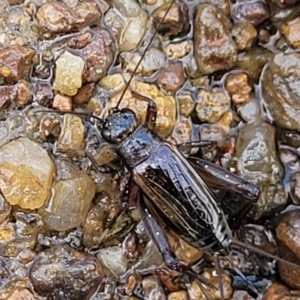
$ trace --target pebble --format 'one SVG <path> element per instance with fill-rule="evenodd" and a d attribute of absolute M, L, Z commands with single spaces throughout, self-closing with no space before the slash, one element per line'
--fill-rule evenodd
<path fill-rule="evenodd" d="M 10 214 L 12 207 L 5 199 L 0 193 L 0 224 L 4 223 L 10 215 Z"/>
<path fill-rule="evenodd" d="M 73 96 L 77 94 L 78 89 L 82 86 L 82 77 L 84 66 L 84 62 L 82 58 L 71 53 L 66 50 L 58 59 L 56 62 L 55 79 L 53 85 L 54 89 L 65 95 L 69 96 Z"/>
<path fill-rule="evenodd" d="M 94 83 L 89 83 L 84 85 L 80 88 L 79 89 L 77 93 L 74 97 L 73 99 L 75 104 L 76 104 L 80 105 L 88 102 L 91 98 L 92 97 L 95 85 Z"/>
<path fill-rule="evenodd" d="M 194 21 L 194 57 L 200 73 L 205 74 L 211 74 L 217 71 L 231 68 L 235 63 L 237 59 L 237 50 L 230 36 L 231 24 L 227 16 L 223 12 L 223 11 L 209 4 L 199 4 L 196 9 L 196 15 Z"/>
<path fill-rule="evenodd" d="M 238 52 L 239 51 L 243 51 L 247 50 L 251 48 L 254 42 L 257 37 L 257 32 L 254 26 L 249 22 L 239 22 L 233 26 L 232 33 L 232 35 L 236 44 Z"/>
<path fill-rule="evenodd" d="M 15 86 L 11 85 L 12 86 L 0 86 L 0 109 L 4 109 L 10 106 L 12 102 L 16 99 L 17 95 L 17 90 Z"/>
<path fill-rule="evenodd" d="M 205 269 L 203 273 L 201 275 L 207 279 L 208 279 L 210 283 L 214 285 L 216 289 L 209 288 L 205 286 L 203 286 L 206 290 L 208 294 L 212 297 L 212 299 L 218 300 L 221 299 L 220 290 L 219 292 L 218 285 L 218 278 L 215 270 L 213 269 Z M 195 280 L 188 286 L 187 290 L 188 294 L 190 300 L 205 300 L 207 299 L 205 295 L 202 291 L 197 282 Z M 223 273 L 222 272 L 222 277 L 224 296 L 225 300 L 227 299 L 231 299 L 233 291 L 231 285 L 231 278 L 227 275 Z"/>
<path fill-rule="evenodd" d="M 69 7 L 66 3 L 62 2 L 47 2 L 41 5 L 37 11 L 36 16 L 37 20 L 37 24 L 39 28 L 44 34 L 47 37 L 57 33 L 64 33 L 76 31 L 79 31 L 85 27 L 92 25 L 97 23 L 101 16 L 101 14 L 96 5 L 93 1 L 87 1 L 83 2 L 79 2 L 74 8 Z"/>
<path fill-rule="evenodd" d="M 66 152 L 74 150 L 83 150 L 84 144 L 84 126 L 82 122 L 82 120 L 79 116 L 71 114 L 65 114 L 63 118 L 63 121 L 60 135 L 57 141 L 57 142 L 56 146 L 59 151 Z"/>
<path fill-rule="evenodd" d="M 222 90 L 218 88 L 214 88 L 211 90 L 207 90 L 201 89 L 198 94 L 197 104 L 195 108 L 197 115 L 198 119 L 202 122 L 215 123 L 219 121 L 224 114 L 230 110 L 230 106 L 231 100 L 228 94 Z"/>
<path fill-rule="evenodd" d="M 115 246 L 114 247 L 110 247 L 102 249 L 99 250 L 97 256 L 101 263 L 103 267 L 105 267 L 117 278 L 123 275 L 124 275 L 128 268 L 128 262 L 127 258 L 123 255 L 123 251 L 121 247 Z"/>
<path fill-rule="evenodd" d="M 37 256 L 32 265 L 30 271 L 30 278 L 35 289 L 39 294 L 48 298 L 59 299 L 67 299 L 71 300 L 82 299 L 88 299 L 96 290 L 104 277 L 102 268 L 99 262 L 95 257 L 82 252 L 79 252 L 66 245 L 59 245 L 46 250 L 41 251 Z"/>
<path fill-rule="evenodd" d="M 255 217 L 257 218 L 264 214 L 285 204 L 287 200 L 282 184 L 283 174 L 283 170 L 277 158 L 275 143 L 275 131 L 273 127 L 264 121 L 258 121 L 246 125 L 240 129 L 236 144 L 236 153 L 238 174 L 247 180 L 260 186 L 260 195 L 255 207 Z"/>
<path fill-rule="evenodd" d="M 186 291 L 182 290 L 181 291 L 175 292 L 173 292 L 169 294 L 168 295 L 167 299 L 170 300 L 187 300 L 189 299 Z"/>
<path fill-rule="evenodd" d="M 159 276 L 154 275 L 153 276 L 149 276 L 145 277 L 142 281 L 142 285 L 144 297 L 145 300 L 166 300 L 167 298 L 166 296 L 163 288 L 158 277 Z"/>
<path fill-rule="evenodd" d="M 102 78 L 106 75 L 108 70 L 112 63 L 115 55 L 115 46 L 113 40 L 109 31 L 102 29 L 96 27 L 93 29 L 72 38 L 70 41 L 66 40 L 65 48 L 72 46 L 72 52 L 83 59 L 85 67 L 82 76 L 82 80 L 86 83 L 96 82 Z"/>
<path fill-rule="evenodd" d="M 34 300 L 38 299 L 27 289 L 18 288 L 14 289 L 13 289 L 7 297 L 6 299 L 9 300 Z"/>
<path fill-rule="evenodd" d="M 79 171 L 71 175 L 70 178 L 57 181 L 54 185 L 52 191 L 52 196 L 39 211 L 40 215 L 42 216 L 45 227 L 52 230 L 61 231 L 69 230 L 78 226 L 84 221 L 87 214 L 93 198 L 95 194 L 95 185 L 92 179 L 83 171 Z"/>
<path fill-rule="evenodd" d="M 10 47 L 0 49 L 0 74 L 6 81 L 11 82 L 17 82 L 21 79 L 25 79 L 28 78 L 30 72 L 32 60 L 34 56 L 35 52 L 32 48 L 28 47 L 23 47 L 18 45 L 14 45 Z"/>
<path fill-rule="evenodd" d="M 234 19 L 247 21 L 252 23 L 255 27 L 256 26 L 260 24 L 264 21 L 269 18 L 270 14 L 268 5 L 266 4 L 264 0 L 247 0 L 245 1 L 237 1 L 234 6 L 233 9 L 233 13 Z"/>
<path fill-rule="evenodd" d="M 168 44 L 166 51 L 167 54 L 169 58 L 175 59 L 179 59 L 187 55 L 191 52 L 192 46 L 190 42 L 188 41 L 183 41 L 181 42 Z"/>
<path fill-rule="evenodd" d="M 241 104 L 249 101 L 250 99 L 250 94 L 252 90 L 252 86 L 250 86 L 249 81 L 248 75 L 245 73 L 239 73 L 235 74 L 231 74 L 227 76 L 226 81 L 226 89 L 231 96 L 232 100 L 234 104 Z"/>
<path fill-rule="evenodd" d="M 289 54 L 279 53 L 272 59 L 266 68 L 261 80 L 260 88 L 264 103 L 268 113 L 271 117 L 276 125 L 285 129 L 300 130 L 300 120 L 298 115 L 300 96 L 298 89 L 298 84 L 300 84 L 300 74 L 299 70 L 300 64 L 300 53 L 287 53 Z"/>
<path fill-rule="evenodd" d="M 300 36 L 299 32 L 300 28 L 300 18 L 298 17 L 295 18 L 290 20 L 289 20 L 281 24 L 280 29 L 280 30 L 285 37 L 289 44 L 294 48 L 298 49 L 300 46 Z"/>
<path fill-rule="evenodd" d="M 30 213 L 17 212 L 14 216 L 16 221 L 12 222 L 7 222 L 0 225 L 0 255 L 11 257 L 16 257 L 25 249 L 34 249 L 36 245 L 37 239 L 37 235 L 42 227 L 43 225 L 40 216 L 36 214 Z"/>
<path fill-rule="evenodd" d="M 165 91 L 171 92 L 175 92 L 179 89 L 181 88 L 185 81 L 185 76 L 183 66 L 184 65 L 180 62 L 171 62 L 165 67 L 160 70 L 158 75 L 157 82 Z"/>
<path fill-rule="evenodd" d="M 119 52 L 130 51 L 136 48 L 140 42 L 144 35 L 146 31 L 148 22 L 148 17 L 147 13 L 143 10 L 138 2 L 133 0 L 127 0 L 126 2 L 120 1 L 114 1 L 114 6 L 106 13 L 104 18 L 106 23 L 111 28 L 113 28 L 115 36 L 118 42 L 119 47 L 118 48 Z"/>
<path fill-rule="evenodd" d="M 190 26 L 188 12 L 188 8 L 187 4 L 178 2 L 173 2 L 170 9 L 170 3 L 166 3 L 162 5 L 154 11 L 152 15 L 154 26 L 158 31 L 161 35 L 173 37 L 187 35 L 190 29 Z M 168 9 L 168 13 L 165 17 L 165 15 Z"/>
<path fill-rule="evenodd" d="M 32 88 L 30 83 L 24 80 L 20 80 L 16 85 L 17 92 L 17 96 L 15 100 L 17 106 L 23 106 L 25 105 L 31 100 L 32 96 Z"/>
<path fill-rule="evenodd" d="M 0 165 L 1 169 L 0 176 L 0 188 L 6 200 L 12 205 L 18 205 L 22 208 L 27 209 L 35 209 L 41 207 L 49 196 L 51 186 L 52 182 L 55 177 L 55 167 L 47 152 L 36 143 L 27 138 L 19 138 L 8 143 L 0 148 Z"/>
<path fill-rule="evenodd" d="M 47 107 L 51 105 L 53 101 L 54 97 L 52 86 L 48 83 L 37 82 L 33 87 L 33 101 L 38 104 L 42 106 L 46 106 Z"/>
<path fill-rule="evenodd" d="M 195 105 L 195 103 L 191 95 L 185 94 L 181 94 L 183 95 L 177 95 L 177 97 L 179 108 L 179 113 L 184 116 L 187 117 L 189 117 L 192 113 L 194 109 Z"/>
<path fill-rule="evenodd" d="M 299 298 L 297 296 L 295 297 L 291 294 L 289 289 L 285 286 L 279 283 L 275 282 L 269 287 L 264 295 L 263 300 L 295 300 Z"/>
<path fill-rule="evenodd" d="M 54 98 L 52 106 L 53 106 L 53 108 L 57 109 L 64 112 L 68 112 L 72 111 L 72 101 L 71 97 L 59 94 L 60 93 L 57 93 Z"/>

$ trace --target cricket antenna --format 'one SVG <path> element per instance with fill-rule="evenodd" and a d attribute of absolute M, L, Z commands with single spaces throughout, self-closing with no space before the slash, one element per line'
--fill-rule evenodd
<path fill-rule="evenodd" d="M 142 61 L 144 58 L 156 35 L 157 34 L 161 24 L 162 24 L 169 12 L 174 2 L 174 0 L 172 0 L 170 5 L 165 13 L 163 17 L 156 28 L 154 33 L 151 37 L 149 42 L 146 47 L 143 53 L 135 67 L 132 74 L 129 79 L 124 89 L 121 94 L 116 106 L 116 108 L 117 110 L 119 106 L 135 74 Z"/>
<path fill-rule="evenodd" d="M 237 240 L 236 239 L 232 239 L 231 243 L 231 247 L 235 247 L 244 249 L 249 250 L 249 251 L 254 253 L 259 254 L 268 258 L 273 259 L 277 261 L 281 262 L 294 267 L 300 268 L 300 265 L 297 264 L 286 260 L 279 257 L 275 255 L 273 255 L 263 250 L 257 248 L 253 246 Z"/>

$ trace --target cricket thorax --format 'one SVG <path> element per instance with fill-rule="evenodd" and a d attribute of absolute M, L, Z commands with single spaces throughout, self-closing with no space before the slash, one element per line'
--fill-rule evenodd
<path fill-rule="evenodd" d="M 161 140 L 155 135 L 146 127 L 141 125 L 126 139 L 122 143 L 117 150 L 119 154 L 123 157 L 126 163 L 130 168 L 134 168 L 134 167 L 142 162 L 149 157 L 152 153 L 158 146 Z"/>

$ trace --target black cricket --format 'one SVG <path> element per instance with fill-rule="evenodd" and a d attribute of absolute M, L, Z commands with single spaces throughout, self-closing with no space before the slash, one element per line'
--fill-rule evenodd
<path fill-rule="evenodd" d="M 199 248 L 214 258 L 216 270 L 220 274 L 220 265 L 218 257 L 229 255 L 232 246 L 242 247 L 249 250 L 279 260 L 286 261 L 234 239 L 226 218 L 211 188 L 223 189 L 227 191 L 241 193 L 252 201 L 244 207 L 235 226 L 243 219 L 257 200 L 259 195 L 259 190 L 255 185 L 224 169 L 202 159 L 193 157 L 187 158 L 181 152 L 181 147 L 185 148 L 188 145 L 176 146 L 162 139 L 155 133 L 156 112 L 156 105 L 152 100 L 132 92 L 133 96 L 143 101 L 147 101 L 148 105 L 145 125 L 140 123 L 132 109 L 118 109 L 123 96 L 154 37 L 158 30 L 156 30 L 144 52 L 122 94 L 116 108 L 112 109 L 105 120 L 99 120 L 98 126 L 104 140 L 114 146 L 114 150 L 122 160 L 131 174 L 128 184 L 132 180 L 137 184 L 141 191 L 139 199 L 139 207 L 146 230 L 161 254 L 165 263 L 169 268 L 180 272 L 184 272 L 196 278 L 200 281 L 200 286 L 207 298 L 211 299 L 201 283 L 211 286 L 206 280 L 181 264 L 171 251 L 163 228 L 168 227 L 186 241 L 195 247 Z M 221 298 L 224 299 L 221 277 L 218 275 Z M 236 268 L 232 262 L 233 268 L 243 278 L 243 274 Z M 195 146 L 202 146 L 199 141 Z"/>

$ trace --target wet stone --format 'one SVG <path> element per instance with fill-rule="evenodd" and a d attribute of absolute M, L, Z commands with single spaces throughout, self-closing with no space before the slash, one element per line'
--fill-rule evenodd
<path fill-rule="evenodd" d="M 52 107 L 59 110 L 64 112 L 68 112 L 72 111 L 72 101 L 71 97 L 59 94 L 56 94 L 53 100 L 53 102 Z"/>
<path fill-rule="evenodd" d="M 280 30 L 285 37 L 288 43 L 294 48 L 300 48 L 300 19 L 298 16 L 297 18 L 290 20 L 281 24 L 280 29 Z"/>
<path fill-rule="evenodd" d="M 247 125 L 241 128 L 236 144 L 236 153 L 238 173 L 240 175 L 247 180 L 260 186 L 260 195 L 255 207 L 255 217 L 259 217 L 263 214 L 284 205 L 287 199 L 282 185 L 283 171 L 281 166 L 277 158 L 275 144 L 275 129 L 270 125 L 262 121 L 247 124 Z"/>
<path fill-rule="evenodd" d="M 12 208 L 10 204 L 6 201 L 4 197 L 0 194 L 0 224 L 4 223 L 10 215 L 10 213 Z"/>
<path fill-rule="evenodd" d="M 257 98 L 251 97 L 249 101 L 243 104 L 239 105 L 239 106 L 237 109 L 238 114 L 242 117 L 242 119 L 249 123 L 253 122 L 258 121 L 260 120 L 262 115 L 260 103 L 259 102 Z"/>
<path fill-rule="evenodd" d="M 213 269 L 204 269 L 206 270 L 200 275 L 209 280 L 210 283 L 216 287 L 216 289 L 214 289 L 206 287 L 205 288 L 208 293 L 212 298 L 213 299 L 217 300 L 221 299 L 220 290 L 219 292 L 218 285 L 218 275 L 217 275 L 215 270 Z M 190 300 L 205 300 L 207 299 L 205 295 L 202 291 L 197 282 L 193 281 L 190 286 L 188 286 L 187 290 L 189 297 Z M 224 296 L 225 299 L 228 300 L 232 298 L 231 296 L 232 296 L 233 291 L 231 285 L 231 278 L 227 275 L 223 273 L 222 273 L 221 277 L 222 277 Z"/>
<path fill-rule="evenodd" d="M 296 254 L 299 259 L 300 259 L 300 226 L 299 224 L 300 212 L 299 210 L 295 210 L 293 211 L 287 212 L 284 217 L 276 228 L 276 234 L 277 238 L 287 246 L 292 252 Z"/>
<path fill-rule="evenodd" d="M 268 112 L 273 119 L 274 123 L 280 127 L 291 129 L 300 130 L 300 120 L 299 116 L 300 106 L 300 95 L 298 87 L 300 83 L 300 53 L 293 53 L 287 54 L 281 53 L 276 55 L 266 69 L 262 77 L 261 87 L 261 91 L 266 108 Z"/>
<path fill-rule="evenodd" d="M 268 6 L 265 2 L 266 1 L 257 0 L 253 1 L 251 0 L 247 0 L 245 1 L 237 1 L 233 8 L 233 15 L 235 19 L 240 20 L 251 22 L 252 24 L 256 26 L 260 24 L 267 19 L 268 19 L 270 14 Z"/>
<path fill-rule="evenodd" d="M 275 282 L 268 288 L 263 298 L 263 300 L 290 300 L 295 299 L 291 294 L 289 289 L 285 286 L 279 283 Z"/>
<path fill-rule="evenodd" d="M 13 205 L 19 205 L 21 208 L 32 209 L 40 208 L 48 197 L 53 178 L 55 177 L 55 167 L 47 152 L 36 143 L 27 138 L 20 138 L 10 142 L 0 148 L 0 189 L 6 200 Z"/>
<path fill-rule="evenodd" d="M 82 76 L 84 67 L 84 63 L 83 59 L 78 56 L 74 55 L 67 51 L 65 51 L 58 59 L 56 62 L 55 79 L 53 85 L 54 89 L 60 92 L 69 96 L 73 96 L 77 94 L 78 89 L 82 86 Z"/>
<path fill-rule="evenodd" d="M 152 14 L 154 25 L 154 27 L 159 31 L 157 32 L 165 36 L 173 37 L 186 35 L 190 31 L 190 26 L 188 14 L 188 6 L 184 3 L 174 2 L 170 9 L 170 3 L 166 3 L 162 5 L 156 10 Z M 165 18 L 165 15 L 168 9 L 168 13 Z"/>
<path fill-rule="evenodd" d="M 173 234 L 169 234 L 168 237 L 171 249 L 179 260 L 184 262 L 188 265 L 190 265 L 194 263 L 200 259 L 203 255 L 203 253 L 200 249 L 195 248 L 177 236 Z"/>
<path fill-rule="evenodd" d="M 166 287 L 168 291 L 172 293 L 173 292 L 179 292 L 180 290 L 180 285 L 179 283 L 175 281 L 175 279 L 171 277 L 172 276 L 163 270 L 157 270 L 156 273 L 158 276 L 162 284 Z"/>
<path fill-rule="evenodd" d="M 75 31 L 79 31 L 83 28 L 95 24 L 101 18 L 101 14 L 98 10 L 96 5 L 91 1 L 85 1 L 82 3 L 80 3 L 73 8 L 62 2 L 47 2 L 40 6 L 38 10 L 36 15 L 39 29 L 43 31 L 47 36 L 57 33 L 65 33 Z"/>
<path fill-rule="evenodd" d="M 228 69 L 234 65 L 237 59 L 237 51 L 233 42 L 230 36 L 231 24 L 226 15 L 219 9 L 209 4 L 201 4 L 197 6 L 194 24 L 194 52 L 195 58 L 199 71 L 203 74 L 210 74 L 220 70 Z"/>
<path fill-rule="evenodd" d="M 15 257 L 21 253 L 25 249 L 34 249 L 36 244 L 37 235 L 43 224 L 39 215 L 35 214 L 25 213 L 21 212 L 17 212 L 15 215 L 15 222 L 3 223 L 0 227 L 0 255 L 11 257 Z"/>
<path fill-rule="evenodd" d="M 239 104 L 247 102 L 250 100 L 250 94 L 252 90 L 252 88 L 249 84 L 249 79 L 246 73 L 239 73 L 237 74 L 230 74 L 226 79 L 226 89 L 229 93 L 231 96 L 232 100 L 234 104 Z"/>
<path fill-rule="evenodd" d="M 82 119 L 78 116 L 71 114 L 66 114 L 64 115 L 63 124 L 61 129 L 61 133 L 57 142 L 57 148 L 59 151 L 66 152 L 72 150 L 82 150 L 84 145 L 84 127 L 82 121 Z"/>
<path fill-rule="evenodd" d="M 95 185 L 88 175 L 82 171 L 76 174 L 72 174 L 71 178 L 60 180 L 53 186 L 52 192 L 52 196 L 48 202 L 41 208 L 39 212 L 43 219 L 45 226 L 50 229 L 58 231 L 65 231 L 77 227 L 84 221 L 93 198 L 95 194 Z"/>
<path fill-rule="evenodd" d="M 84 246 L 90 248 L 88 247 L 97 246 L 99 243 L 99 239 L 105 228 L 105 222 L 107 218 L 107 212 L 102 208 L 97 206 L 93 206 L 88 212 L 83 224 L 84 233 L 83 242 Z"/>
<path fill-rule="evenodd" d="M 102 249 L 100 249 L 97 255 L 97 256 L 101 263 L 103 267 L 104 267 L 116 277 L 122 276 L 127 270 L 128 268 L 128 262 L 127 258 L 123 255 L 123 249 L 117 246 L 113 246 L 115 247 L 110 247 Z"/>
<path fill-rule="evenodd" d="M 254 48 L 246 52 L 240 53 L 238 56 L 238 60 L 236 66 L 237 69 L 241 69 L 245 72 L 247 72 L 248 76 L 256 82 L 258 82 L 260 76 L 263 69 L 268 61 L 273 58 L 274 54 L 273 53 L 260 48 Z"/>
<path fill-rule="evenodd" d="M 17 92 L 16 87 L 12 85 L 13 86 L 0 86 L 0 110 L 6 108 L 15 100 L 17 96 Z"/>
<path fill-rule="evenodd" d="M 17 289 L 13 289 L 9 294 L 6 299 L 9 300 L 36 300 L 36 298 L 28 289 L 16 288 Z"/>
<path fill-rule="evenodd" d="M 82 77 L 83 82 L 88 83 L 95 82 L 99 80 L 105 76 L 113 60 L 115 53 L 114 44 L 112 38 L 110 34 L 107 30 L 96 28 L 97 29 L 90 30 L 86 32 L 74 37 L 68 42 L 65 45 L 66 49 L 68 47 L 72 48 L 72 53 L 80 57 L 84 60 L 84 69 Z"/>
<path fill-rule="evenodd" d="M 198 98 L 195 110 L 197 114 L 198 119 L 202 122 L 215 123 L 221 119 L 222 115 L 230 110 L 230 104 L 231 100 L 228 94 L 222 90 L 218 88 L 214 88 L 211 90 L 207 90 L 201 89 L 198 94 Z"/>
<path fill-rule="evenodd" d="M 31 63 L 34 56 L 35 52 L 32 48 L 26 47 L 22 47 L 18 45 L 16 45 L 6 48 L 0 48 L 0 76 L 3 76 L 6 81 L 12 82 L 16 82 L 23 78 L 27 78 L 29 75 L 31 67 Z"/>
<path fill-rule="evenodd" d="M 91 98 L 92 97 L 95 85 L 94 83 L 84 84 L 81 88 L 80 87 L 77 93 L 74 97 L 74 103 L 79 104 L 79 105 L 82 104 L 87 103 Z"/>
<path fill-rule="evenodd" d="M 123 52 L 120 57 L 120 58 L 122 62 L 122 68 L 128 70 L 126 71 L 132 73 L 135 71 L 137 75 L 138 74 L 141 74 L 145 76 L 153 74 L 156 71 L 165 63 L 166 59 L 164 52 L 160 50 L 155 48 L 150 48 L 146 53 L 140 65 L 136 71 L 135 70 L 135 68 L 141 58 L 141 55 L 137 53 L 127 52 Z"/>
<path fill-rule="evenodd" d="M 166 51 L 166 52 L 169 58 L 178 59 L 183 57 L 190 53 L 192 46 L 190 42 L 191 41 L 183 41 L 181 42 L 168 44 Z"/>
<path fill-rule="evenodd" d="M 184 84 L 185 80 L 185 76 L 183 66 L 184 65 L 180 62 L 172 62 L 165 67 L 161 70 L 160 71 L 157 79 L 157 83 L 165 90 L 171 92 L 175 92 Z"/>
<path fill-rule="evenodd" d="M 32 96 L 32 88 L 30 83 L 24 80 L 20 80 L 17 84 L 16 86 L 17 92 L 17 96 L 15 101 L 18 107 L 19 106 L 23 106 L 25 105 L 31 100 Z"/>
<path fill-rule="evenodd" d="M 175 125 L 171 138 L 175 140 L 176 142 L 176 144 L 180 144 L 188 142 L 192 141 L 191 140 L 192 128 L 192 124 L 191 120 L 182 116 L 176 121 Z"/>
<path fill-rule="evenodd" d="M 235 24 L 232 30 L 232 35 L 236 44 L 237 48 L 238 51 L 242 51 L 247 50 L 251 48 L 257 36 L 257 32 L 254 26 L 249 22 L 240 22 L 236 24 Z"/>
<path fill-rule="evenodd" d="M 125 2 L 113 1 L 114 7 L 107 12 L 105 16 L 105 21 L 108 26 L 113 29 L 114 33 L 119 45 L 119 52 L 130 51 L 136 48 L 142 39 L 147 29 L 148 17 L 147 13 L 142 9 L 139 3 L 135 0 L 128 0 Z"/>
<path fill-rule="evenodd" d="M 179 105 L 179 113 L 184 116 L 187 117 L 189 117 L 193 111 L 195 106 L 194 100 L 193 100 L 192 96 L 187 94 L 188 95 L 177 95 L 177 97 Z"/>
<path fill-rule="evenodd" d="M 33 90 L 33 101 L 37 103 L 42 106 L 46 106 L 46 107 L 51 105 L 53 101 L 54 97 L 52 86 L 48 83 L 43 83 L 39 82 L 35 84 Z"/>
<path fill-rule="evenodd" d="M 186 291 L 182 290 L 183 291 L 173 292 L 169 294 L 168 295 L 167 299 L 170 300 L 187 300 L 189 299 Z"/>
<path fill-rule="evenodd" d="M 71 299 L 69 300 L 83 299 L 88 300 L 95 291 L 103 278 L 102 268 L 98 260 L 94 257 L 85 253 L 79 252 L 66 245 L 60 245 L 41 252 L 37 256 L 30 270 L 30 277 L 35 290 L 42 295 L 56 299 Z"/>
<path fill-rule="evenodd" d="M 145 299 L 150 300 L 160 299 L 161 300 L 165 300 L 167 299 L 163 288 L 158 277 L 159 276 L 152 275 L 154 276 L 149 276 L 144 278 L 142 282 L 142 286 Z"/>

